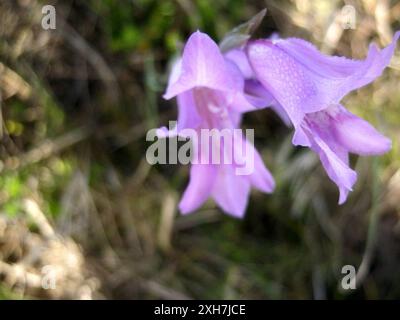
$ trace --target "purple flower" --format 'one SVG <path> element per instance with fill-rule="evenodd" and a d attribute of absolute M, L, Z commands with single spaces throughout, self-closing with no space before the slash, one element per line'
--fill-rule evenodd
<path fill-rule="evenodd" d="M 361 155 L 377 155 L 387 152 L 391 147 L 391 140 L 385 137 L 377 131 L 366 121 L 358 117 L 351 113 L 340 105 L 332 105 L 325 110 L 307 114 L 302 122 L 300 127 L 296 130 L 294 144 L 299 145 L 308 146 L 319 155 L 322 164 L 331 180 L 335 182 L 339 189 L 340 194 L 339 199 L 339 204 L 344 203 L 357 178 L 356 172 L 349 167 L 349 153 L 353 153 Z"/>
<path fill-rule="evenodd" d="M 261 83 L 257 78 L 248 60 L 245 50 L 240 48 L 236 48 L 229 51 L 225 53 L 225 57 L 230 61 L 234 63 L 240 70 L 242 75 L 245 80 L 244 91 L 245 96 L 248 101 L 258 109 L 270 107 L 279 115 L 286 125 L 290 126 L 291 124 L 290 120 L 283 108 L 280 105 L 274 98 L 269 91 L 265 89 Z M 278 36 L 274 35 L 274 39 Z"/>
<path fill-rule="evenodd" d="M 264 192 L 271 192 L 274 188 L 274 180 L 259 155 L 250 142 L 246 141 L 242 134 L 238 134 L 235 129 L 239 127 L 242 113 L 256 108 L 248 101 L 244 93 L 244 80 L 240 71 L 234 63 L 224 58 L 215 42 L 205 34 L 198 31 L 191 35 L 186 44 L 181 59 L 176 62 L 171 73 L 168 86 L 164 98 L 169 99 L 176 96 L 178 104 L 178 121 L 174 131 L 163 135 L 175 135 L 188 136 L 185 129 L 195 129 L 197 133 L 201 133 L 202 129 L 231 130 L 230 139 L 224 141 L 220 145 L 221 150 L 215 151 L 223 154 L 222 161 L 226 156 L 226 150 L 230 150 L 234 155 L 238 155 L 232 163 L 193 163 L 190 170 L 190 181 L 179 204 L 180 211 L 185 214 L 196 210 L 211 196 L 226 213 L 241 218 L 245 212 L 251 185 Z M 253 154 L 254 166 L 252 172 L 246 175 L 238 175 L 236 169 L 245 161 L 248 154 Z M 203 140 L 194 139 L 193 144 L 199 159 L 202 159 L 215 150 L 205 150 Z"/>
<path fill-rule="evenodd" d="M 295 128 L 293 144 L 309 147 L 317 153 L 329 177 L 338 185 L 340 193 L 339 204 L 344 203 L 357 178 L 356 172 L 349 168 L 348 161 L 348 152 L 363 155 L 377 155 L 388 151 L 391 147 L 391 141 L 379 133 L 367 122 L 359 118 L 348 111 L 340 104 L 341 99 L 351 91 L 366 85 L 382 74 L 384 68 L 388 65 L 396 47 L 400 32 L 396 32 L 392 43 L 381 51 L 374 45 L 370 46 L 368 55 L 365 60 L 353 60 L 342 57 L 332 57 L 324 55 L 308 42 L 298 39 L 292 38 L 285 40 L 258 40 L 249 43 L 246 49 L 249 63 L 254 74 L 254 78 L 267 90 L 274 100 L 285 112 Z"/>

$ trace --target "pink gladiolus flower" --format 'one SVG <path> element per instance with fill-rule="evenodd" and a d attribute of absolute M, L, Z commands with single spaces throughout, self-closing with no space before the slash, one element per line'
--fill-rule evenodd
<path fill-rule="evenodd" d="M 370 46 L 368 55 L 365 60 L 353 60 L 342 57 L 333 57 L 322 54 L 311 44 L 303 40 L 292 38 L 284 40 L 257 40 L 249 43 L 247 47 L 248 66 L 244 67 L 243 59 L 237 64 L 243 72 L 255 79 L 257 86 L 262 85 L 262 91 L 258 87 L 258 92 L 267 91 L 274 99 L 266 98 L 267 103 L 277 104 L 286 114 L 295 128 L 293 144 L 309 147 L 318 154 L 323 165 L 328 175 L 337 185 L 340 191 L 339 204 L 344 203 L 357 178 L 356 172 L 349 167 L 348 160 L 349 153 L 355 153 L 361 155 L 377 155 L 387 152 L 391 147 L 391 141 L 382 135 L 367 122 L 347 111 L 340 103 L 341 99 L 350 92 L 368 84 L 380 76 L 384 69 L 388 65 L 396 47 L 400 32 L 396 32 L 392 43 L 381 51 L 374 45 Z M 262 101 L 263 94 L 256 94 Z"/>
<path fill-rule="evenodd" d="M 160 131 L 162 135 L 178 135 L 187 136 L 184 129 L 194 129 L 199 133 L 204 129 L 227 130 L 231 133 L 227 139 L 220 143 L 220 150 L 204 150 L 204 141 L 197 139 L 193 142 L 198 159 L 209 158 L 208 153 L 217 152 L 222 154 L 222 163 L 193 163 L 190 170 L 190 181 L 179 204 L 180 211 L 185 214 L 192 212 L 198 208 L 210 197 L 228 214 L 237 217 L 243 217 L 246 207 L 251 186 L 268 193 L 274 189 L 274 179 L 263 163 L 262 159 L 251 143 L 235 130 L 240 127 L 241 113 L 256 109 L 247 99 L 244 93 L 244 80 L 242 74 L 235 64 L 224 58 L 215 42 L 205 34 L 198 31 L 191 35 L 186 44 L 181 59 L 176 62 L 171 73 L 168 86 L 164 98 L 169 99 L 177 96 L 178 108 L 178 121 L 175 129 L 171 132 Z M 253 155 L 253 170 L 249 174 L 239 175 L 236 169 L 246 161 L 249 154 Z M 234 155 L 232 163 L 227 163 L 223 160 L 228 158 L 226 150 Z"/>

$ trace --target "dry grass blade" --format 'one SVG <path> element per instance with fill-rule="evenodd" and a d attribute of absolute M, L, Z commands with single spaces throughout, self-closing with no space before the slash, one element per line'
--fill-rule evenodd
<path fill-rule="evenodd" d="M 158 244 L 161 249 L 165 252 L 169 251 L 171 247 L 171 241 L 174 221 L 175 213 L 176 215 L 177 200 L 177 196 L 172 193 L 167 193 L 164 198 L 161 213 L 161 217 L 159 225 L 158 234 Z"/>
<path fill-rule="evenodd" d="M 52 140 L 47 140 L 37 147 L 17 157 L 12 157 L 5 160 L 5 164 L 3 170 L 13 170 L 20 169 L 25 166 L 44 160 L 52 155 L 72 146 L 73 145 L 80 142 L 90 136 L 91 130 L 85 127 L 81 127 L 65 134 Z"/>
<path fill-rule="evenodd" d="M 49 238 L 49 239 L 55 236 L 55 232 L 53 228 L 40 208 L 36 201 L 35 201 L 31 199 L 25 199 L 24 203 L 24 207 L 26 212 L 30 218 L 34 221 L 35 224 L 39 229 L 41 233 L 44 237 Z"/>

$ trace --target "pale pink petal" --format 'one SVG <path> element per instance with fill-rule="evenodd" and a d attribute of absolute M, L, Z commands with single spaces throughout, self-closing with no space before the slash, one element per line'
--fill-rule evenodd
<path fill-rule="evenodd" d="M 311 144 L 308 137 L 301 127 L 299 127 L 295 129 L 295 130 L 292 141 L 293 145 L 298 146 L 311 147 Z"/>
<path fill-rule="evenodd" d="M 235 63 L 240 70 L 242 74 L 245 79 L 250 79 L 254 77 L 254 74 L 252 69 L 248 61 L 247 55 L 246 54 L 244 50 L 240 49 L 234 49 L 225 53 L 225 57 Z"/>
<path fill-rule="evenodd" d="M 266 193 L 272 193 L 275 188 L 275 182 L 273 177 L 269 170 L 266 167 L 260 155 L 256 149 L 252 146 L 250 146 L 254 148 L 254 172 L 249 178 L 252 185 L 259 190 Z"/>
<path fill-rule="evenodd" d="M 186 44 L 183 53 L 179 76 L 173 75 L 178 80 L 169 82 L 164 98 L 169 99 L 181 93 L 196 87 L 206 87 L 211 89 L 224 91 L 231 90 L 234 85 L 231 78 L 224 59 L 216 43 L 206 34 L 197 31 L 191 35 Z"/>
<path fill-rule="evenodd" d="M 240 218 L 244 216 L 248 201 L 250 190 L 250 182 L 243 176 L 236 176 L 233 167 L 228 165 L 221 165 L 219 168 L 216 180 L 212 191 L 212 195 L 217 204 L 221 207 L 224 212 L 235 217 Z"/>
<path fill-rule="evenodd" d="M 187 128 L 191 128 L 195 129 L 201 124 L 202 120 L 198 112 L 193 95 L 193 91 L 187 91 L 182 93 L 177 96 L 178 112 L 178 116 L 177 127 L 178 131 Z"/>
<path fill-rule="evenodd" d="M 192 164 L 190 172 L 190 177 L 189 184 L 187 187 L 179 204 L 179 208 L 182 214 L 190 213 L 199 208 L 209 197 L 213 188 L 217 171 L 215 165 L 199 164 Z"/>
<path fill-rule="evenodd" d="M 347 197 L 349 191 L 352 191 L 352 188 L 355 183 L 357 179 L 357 173 L 348 166 L 348 160 L 343 157 L 348 155 L 344 152 L 339 153 L 338 150 L 333 151 L 318 135 L 313 135 L 312 139 L 314 143 L 313 144 L 312 149 L 316 151 L 319 155 L 321 161 L 328 175 L 333 182 L 339 187 L 340 195 L 339 200 L 339 204 L 343 204 Z"/>
<path fill-rule="evenodd" d="M 371 46 L 366 59 L 357 61 L 340 57 L 331 57 L 322 54 L 313 46 L 305 41 L 298 39 L 279 40 L 274 42 L 267 40 L 259 40 L 250 42 L 247 48 L 247 53 L 251 65 L 256 77 L 262 84 L 283 107 L 296 128 L 301 122 L 305 113 L 317 112 L 339 102 L 348 93 L 369 83 L 382 74 L 384 68 L 388 65 L 396 47 L 396 43 L 400 35 L 397 31 L 391 45 L 379 51 L 375 46 Z"/>
<path fill-rule="evenodd" d="M 339 143 L 350 152 L 361 155 L 377 155 L 385 153 L 391 149 L 391 140 L 380 133 L 366 121 L 356 116 L 348 111 L 342 106 L 339 113 L 334 117 L 334 134 L 338 142 Z"/>
<path fill-rule="evenodd" d="M 269 40 L 258 40 L 250 43 L 247 47 L 247 54 L 251 65 L 257 79 L 264 87 L 277 101 L 285 110 L 295 127 L 299 125 L 304 117 L 306 111 L 304 107 L 310 98 L 315 96 L 317 92 L 317 87 L 308 77 L 306 73 L 296 60 L 286 53 L 277 47 Z"/>

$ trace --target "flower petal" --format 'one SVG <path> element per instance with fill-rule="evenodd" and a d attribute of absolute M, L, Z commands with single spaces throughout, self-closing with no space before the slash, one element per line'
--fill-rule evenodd
<path fill-rule="evenodd" d="M 319 136 L 314 134 L 311 138 L 309 135 L 309 139 L 312 140 L 312 148 L 319 156 L 322 164 L 330 179 L 339 187 L 340 195 L 339 200 L 339 204 L 343 204 L 347 198 L 349 191 L 352 191 L 352 188 L 357 179 L 357 173 L 348 166 L 348 155 L 346 151 L 336 147 L 335 151 L 333 151 L 324 140 L 322 140 Z"/>
<path fill-rule="evenodd" d="M 275 45 L 283 50 L 300 63 L 313 74 L 317 75 L 316 82 L 320 77 L 323 82 L 320 82 L 321 90 L 326 92 L 329 95 L 332 102 L 339 102 L 343 96 L 354 90 L 366 85 L 381 75 L 384 69 L 388 65 L 396 47 L 397 42 L 400 36 L 400 32 L 395 33 L 392 43 L 380 51 L 373 43 L 370 47 L 366 60 L 354 60 L 343 57 L 325 55 L 310 43 L 300 39 L 292 38 L 277 41 Z"/>
<path fill-rule="evenodd" d="M 308 79 L 307 75 L 297 61 L 280 49 L 275 46 L 270 40 L 258 40 L 248 44 L 247 49 L 248 58 L 257 78 L 268 92 L 270 92 L 277 101 L 285 110 L 295 127 L 300 124 L 306 111 L 303 105 L 307 105 L 307 100 L 316 95 L 316 87 L 314 83 Z"/>
<path fill-rule="evenodd" d="M 391 149 L 391 140 L 380 133 L 366 121 L 356 116 L 341 106 L 340 111 L 335 118 L 334 126 L 334 134 L 340 144 L 351 153 L 362 155 L 377 155 L 385 153 Z"/>
<path fill-rule="evenodd" d="M 301 127 L 299 127 L 295 129 L 295 131 L 292 140 L 293 145 L 298 146 L 311 147 L 311 144 L 309 139 L 307 135 L 303 130 Z"/>
<path fill-rule="evenodd" d="M 242 74 L 245 79 L 250 79 L 254 77 L 254 73 L 250 65 L 246 54 L 244 50 L 240 49 L 234 49 L 225 53 L 225 57 L 229 60 L 231 61 L 238 67 Z"/>
<path fill-rule="evenodd" d="M 178 112 L 178 117 L 177 126 L 178 132 L 183 129 L 190 128 L 196 129 L 201 123 L 202 119 L 198 113 L 192 91 L 187 91 L 182 93 L 177 96 Z"/>
<path fill-rule="evenodd" d="M 260 155 L 253 145 L 247 142 L 250 148 L 254 148 L 254 173 L 250 175 L 249 179 L 252 185 L 259 190 L 266 193 L 272 193 L 275 188 L 275 181 L 272 175 L 265 165 Z"/>
<path fill-rule="evenodd" d="M 255 110 L 257 109 L 246 97 L 244 93 L 245 82 L 242 74 L 238 67 L 231 61 L 227 59 L 226 64 L 232 80 L 234 84 L 233 91 L 225 93 L 228 105 L 234 111 L 242 113 Z"/>
<path fill-rule="evenodd" d="M 232 143 L 233 141 L 234 165 L 234 174 L 247 177 L 253 186 L 266 193 L 271 193 L 275 187 L 275 182 L 273 177 L 269 171 L 265 166 L 263 160 L 253 144 L 244 137 L 241 131 L 234 131 Z"/>
<path fill-rule="evenodd" d="M 361 61 L 349 59 L 345 57 L 333 56 L 329 56 L 322 53 L 311 43 L 302 39 L 294 38 L 289 38 L 287 39 L 281 39 L 275 42 L 276 47 L 281 49 L 309 70 L 318 75 L 325 78 L 343 78 L 351 75 L 357 68 L 361 66 Z"/>
<path fill-rule="evenodd" d="M 251 79 L 245 81 L 245 85 L 244 89 L 246 96 L 253 105 L 260 109 L 261 108 L 269 107 L 270 106 L 277 103 L 271 94 L 264 88 L 260 82 L 256 80 Z"/>
<path fill-rule="evenodd" d="M 245 112 L 267 107 L 272 106 L 274 109 L 288 126 L 290 123 L 289 119 L 284 111 L 275 100 L 271 94 L 262 86 L 260 82 L 254 79 L 255 75 L 249 63 L 246 53 L 241 49 L 233 49 L 225 54 L 226 58 L 231 61 L 240 69 L 241 73 L 245 80 L 244 91 L 245 96 L 234 100 L 238 102 L 235 104 L 240 106 L 235 108 L 240 112 Z M 248 103 L 246 104 L 240 101 L 244 98 Z"/>
<path fill-rule="evenodd" d="M 254 106 L 251 102 L 243 93 L 244 92 L 237 92 L 229 99 L 231 100 L 229 104 L 230 109 L 235 112 L 242 113 L 253 111 L 257 110 L 256 106 Z"/>
<path fill-rule="evenodd" d="M 178 136 L 188 137 L 186 128 L 187 129 L 195 130 L 201 125 L 203 120 L 198 113 L 192 91 L 187 91 L 178 95 L 177 99 L 178 109 L 178 119 L 175 126 L 172 128 L 162 127 L 157 130 L 157 136 L 160 138 L 170 138 Z"/>
<path fill-rule="evenodd" d="M 190 213 L 197 209 L 207 200 L 211 193 L 215 180 L 216 172 L 216 168 L 214 165 L 202 164 L 192 164 L 190 172 L 190 179 L 189 184 L 187 187 L 179 204 L 179 208 L 182 214 Z"/>
<path fill-rule="evenodd" d="M 357 61 L 340 57 L 330 57 L 322 54 L 313 46 L 305 41 L 298 39 L 279 40 L 274 42 L 267 40 L 260 40 L 249 43 L 247 50 L 250 63 L 258 79 L 283 107 L 296 128 L 306 113 L 316 112 L 324 109 L 330 105 L 338 103 L 346 94 L 369 83 L 381 74 L 384 68 L 389 64 L 391 56 L 393 55 L 400 32 L 396 32 L 393 43 L 384 49 L 380 50 L 371 45 L 367 59 Z"/>
<path fill-rule="evenodd" d="M 243 176 L 239 176 L 235 174 L 233 166 L 227 165 L 219 165 L 218 172 L 212 192 L 212 195 L 217 204 L 222 208 L 224 212 L 235 217 L 240 218 L 244 216 L 248 201 L 248 198 L 250 190 L 250 182 Z"/>
<path fill-rule="evenodd" d="M 164 96 L 165 99 L 169 99 L 183 92 L 191 89 L 195 87 L 206 87 L 212 89 L 224 91 L 231 90 L 234 85 L 226 66 L 225 60 L 220 51 L 216 43 L 206 34 L 197 31 L 191 35 L 186 44 L 183 53 L 179 76 L 174 75 L 174 78 L 169 82 L 167 90 Z"/>

